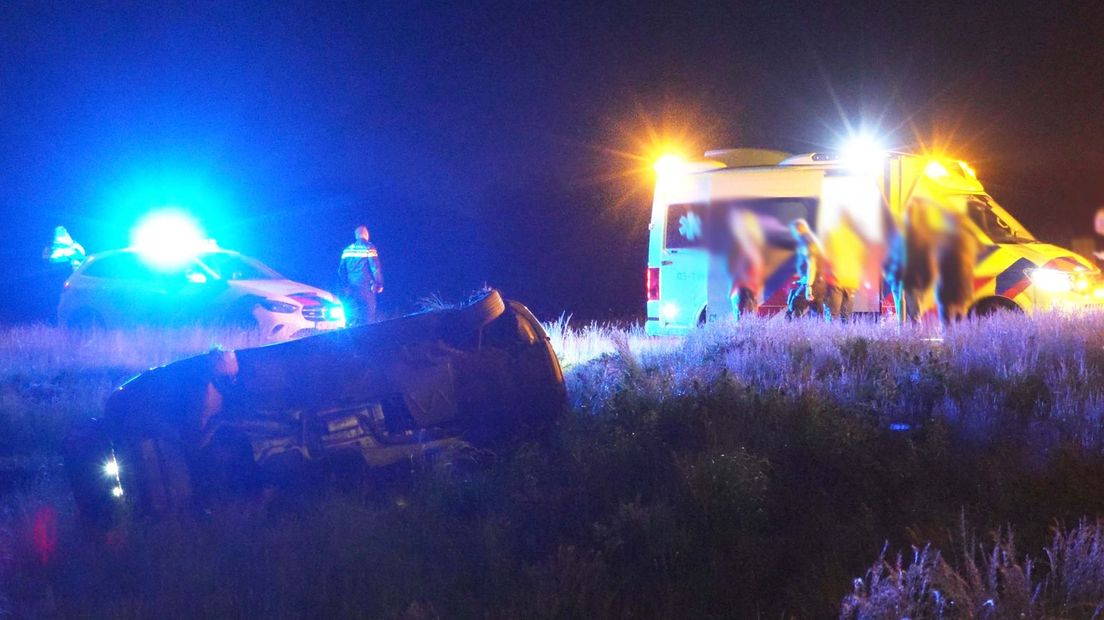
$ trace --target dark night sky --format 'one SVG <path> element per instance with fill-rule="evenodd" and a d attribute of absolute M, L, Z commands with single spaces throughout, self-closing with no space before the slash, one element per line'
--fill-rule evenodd
<path fill-rule="evenodd" d="M 663 135 L 689 126 L 697 147 L 745 145 L 800 151 L 834 144 L 850 122 L 882 131 L 889 145 L 904 147 L 936 136 L 974 164 L 993 195 L 1045 238 L 1062 240 L 1087 230 L 1090 215 L 1104 195 L 1104 8 L 1053 9 L 1038 3 L 973 8 L 964 3 L 840 4 L 763 3 L 507 3 L 468 7 L 412 3 L 229 3 L 57 4 L 36 2 L 0 4 L 0 277 L 15 284 L 0 317 L 26 318 L 42 266 L 39 254 L 55 223 L 64 223 L 92 250 L 119 246 L 138 212 L 158 202 L 192 207 L 223 244 L 254 255 L 293 277 L 330 287 L 337 255 L 358 222 L 371 225 L 389 275 L 388 311 L 406 310 L 415 298 L 435 292 L 454 297 L 486 282 L 500 286 L 547 317 L 568 309 L 585 318 L 627 317 L 640 312 L 648 195 L 645 176 L 614 177 L 641 164 L 616 153 L 641 151 L 649 124 Z"/>

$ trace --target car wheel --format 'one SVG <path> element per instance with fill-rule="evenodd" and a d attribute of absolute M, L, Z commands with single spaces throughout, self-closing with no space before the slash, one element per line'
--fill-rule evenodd
<path fill-rule="evenodd" d="M 503 314 L 506 308 L 505 302 L 497 290 L 491 290 L 484 293 L 463 307 L 457 310 L 453 322 L 460 330 L 478 330 L 487 325 Z"/>
<path fill-rule="evenodd" d="M 182 513 L 192 507 L 192 483 L 182 445 L 175 439 L 148 437 L 127 438 L 117 450 L 122 488 L 129 501 L 139 512 L 156 517 L 161 517 Z"/>

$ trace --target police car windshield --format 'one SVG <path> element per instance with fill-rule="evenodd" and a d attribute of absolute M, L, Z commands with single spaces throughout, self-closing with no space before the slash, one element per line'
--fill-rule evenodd
<path fill-rule="evenodd" d="M 260 280 L 283 279 L 281 275 L 258 261 L 240 255 L 227 252 L 211 252 L 200 255 L 196 260 L 220 278 L 224 280 Z"/>
<path fill-rule="evenodd" d="M 1015 243 L 1034 243 L 1038 240 L 1021 224 L 990 197 L 986 195 L 974 195 L 966 197 L 968 214 L 973 223 L 996 244 Z"/>

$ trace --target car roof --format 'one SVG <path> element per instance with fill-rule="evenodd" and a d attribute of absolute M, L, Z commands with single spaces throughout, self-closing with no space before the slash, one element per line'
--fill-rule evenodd
<path fill-rule="evenodd" d="M 132 247 L 122 248 L 102 251 L 88 256 L 88 260 L 113 256 L 124 254 L 136 254 L 140 252 L 137 249 Z M 211 254 L 224 254 L 238 256 L 245 256 L 239 252 L 222 248 L 213 248 L 201 251 L 196 253 L 196 256 Z"/>

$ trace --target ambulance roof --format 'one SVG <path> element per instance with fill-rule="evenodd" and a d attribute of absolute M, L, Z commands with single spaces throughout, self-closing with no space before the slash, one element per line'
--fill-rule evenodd
<path fill-rule="evenodd" d="M 706 151 L 706 161 L 688 171 L 697 173 L 725 172 L 753 168 L 757 169 L 804 168 L 834 169 L 855 166 L 856 162 L 831 151 L 814 152 L 794 155 L 762 149 L 725 149 Z M 934 157 L 901 152 L 880 152 L 867 163 L 858 162 L 858 166 L 881 171 L 883 162 L 886 158 L 903 160 L 910 174 L 921 174 L 945 189 L 974 193 L 985 191 L 972 168 L 964 162 L 951 158 Z"/>

